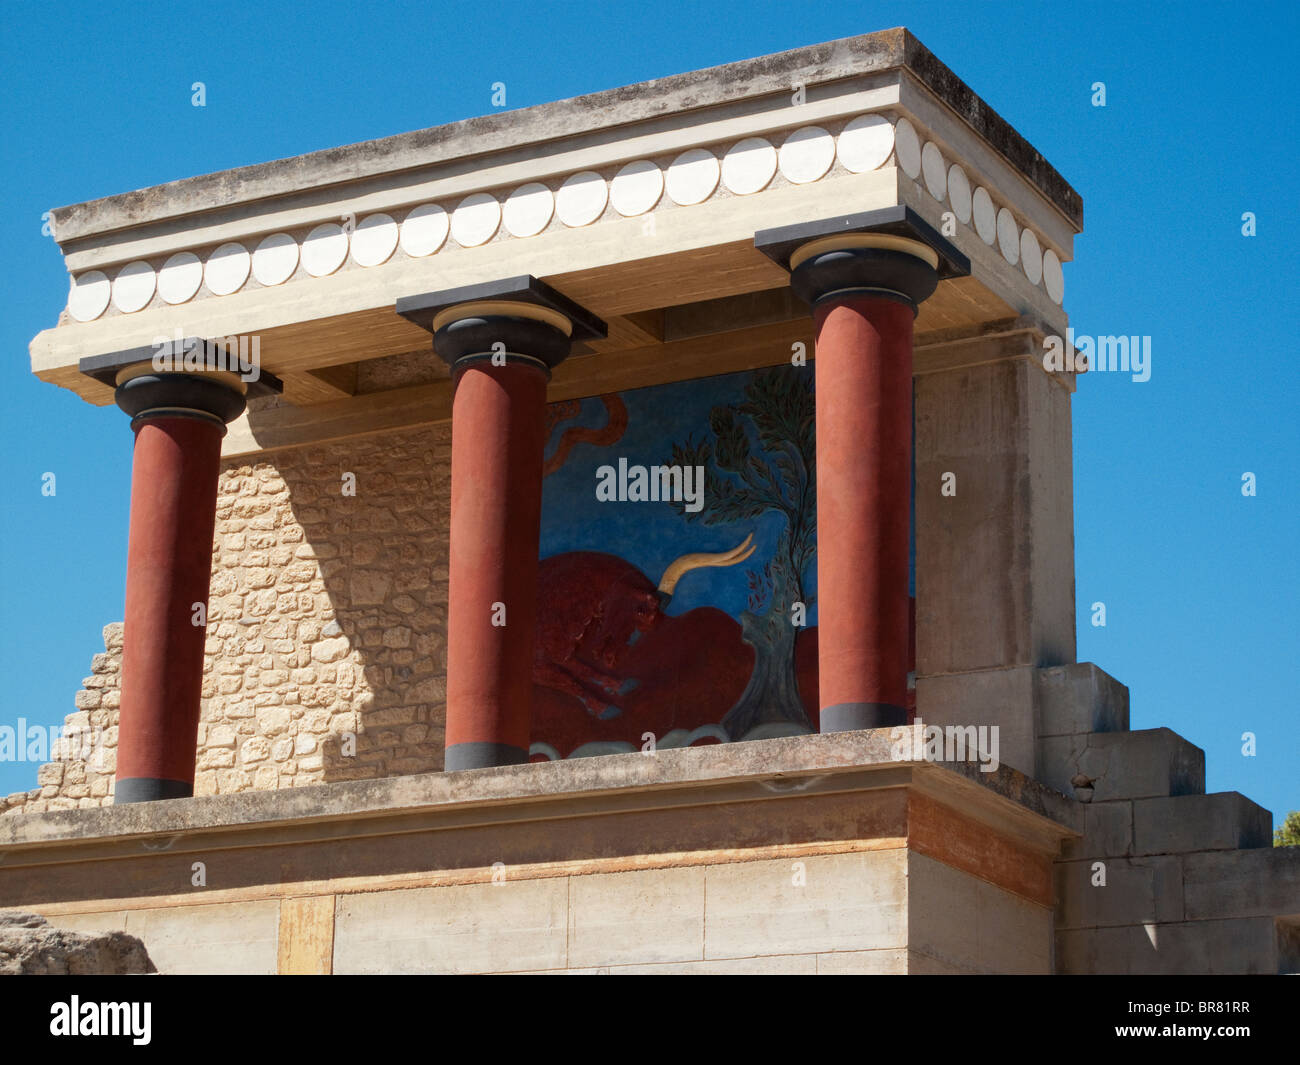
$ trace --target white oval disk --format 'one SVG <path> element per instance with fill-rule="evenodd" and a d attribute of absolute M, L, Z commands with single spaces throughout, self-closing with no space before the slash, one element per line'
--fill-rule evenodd
<path fill-rule="evenodd" d="M 68 312 L 75 321 L 84 322 L 95 320 L 107 309 L 111 296 L 111 282 L 105 274 L 97 269 L 82 274 L 72 280 L 68 302 Z"/>
<path fill-rule="evenodd" d="M 147 261 L 139 260 L 128 264 L 121 269 L 113 283 L 113 303 L 123 313 L 133 313 L 142 309 L 151 301 L 156 288 L 156 275 L 152 266 Z"/>
<path fill-rule="evenodd" d="M 723 184 L 732 192 L 738 195 L 747 195 L 755 193 L 766 187 L 775 175 L 777 164 L 777 151 L 766 139 L 752 136 L 739 142 L 726 152 L 721 167 Z"/>
<path fill-rule="evenodd" d="M 438 250 L 444 243 L 449 231 L 449 220 L 446 211 L 438 204 L 422 204 L 411 210 L 401 224 L 400 243 L 403 251 L 410 257 L 424 257 Z"/>
<path fill-rule="evenodd" d="M 877 114 L 868 114 L 853 119 L 845 126 L 838 139 L 838 158 L 845 168 L 854 173 L 862 173 L 877 169 L 885 163 L 894 149 L 895 139 L 894 127 L 884 116 Z"/>
<path fill-rule="evenodd" d="M 692 205 L 702 202 L 712 195 L 720 179 L 720 164 L 712 152 L 702 148 L 694 148 L 682 153 L 670 164 L 666 177 L 666 187 L 669 197 L 678 205 Z"/>
<path fill-rule="evenodd" d="M 996 239 L 996 213 L 990 195 L 984 187 L 980 186 L 975 189 L 972 198 L 972 212 L 975 226 L 977 233 L 986 244 L 993 245 Z"/>
<path fill-rule="evenodd" d="M 187 302 L 196 294 L 203 280 L 203 266 L 196 254 L 186 251 L 174 254 L 166 260 L 158 275 L 158 293 L 167 304 L 175 305 Z"/>
<path fill-rule="evenodd" d="M 549 188 L 538 182 L 530 182 L 514 190 L 507 198 L 503 208 L 503 220 L 507 231 L 516 237 L 530 237 L 543 231 L 549 223 L 554 212 L 554 198 Z"/>
<path fill-rule="evenodd" d="M 556 206 L 558 216 L 565 225 L 573 228 L 586 226 L 598 219 L 604 211 L 608 200 L 608 189 L 605 181 L 599 174 L 592 171 L 582 171 L 567 178 L 558 191 Z"/>
<path fill-rule="evenodd" d="M 351 252 L 353 260 L 363 267 L 373 267 L 387 262 L 397 247 L 399 233 L 397 224 L 391 216 L 385 213 L 378 213 L 368 216 L 358 223 L 352 235 L 351 244 Z"/>
<path fill-rule="evenodd" d="M 484 244 L 495 234 L 500 224 L 501 211 L 499 202 L 488 193 L 476 193 L 464 198 L 453 212 L 451 223 L 451 234 L 462 247 L 472 247 Z"/>
<path fill-rule="evenodd" d="M 205 264 L 204 275 L 206 285 L 212 293 L 219 296 L 233 293 L 243 286 L 249 275 L 251 257 L 243 245 L 236 242 L 227 242 L 213 251 Z"/>
<path fill-rule="evenodd" d="M 825 129 L 815 126 L 807 126 L 795 131 L 784 141 L 779 152 L 779 165 L 782 175 L 793 184 L 804 184 L 814 182 L 826 174 L 833 164 L 835 157 L 835 140 Z"/>
<path fill-rule="evenodd" d="M 662 173 L 656 164 L 648 160 L 637 160 L 627 164 L 615 175 L 610 188 L 610 200 L 616 211 L 628 218 L 648 212 L 659 200 L 663 192 L 664 182 Z"/>
<path fill-rule="evenodd" d="M 922 171 L 927 189 L 934 198 L 941 202 L 945 199 L 947 192 L 947 172 L 946 163 L 939 148 L 932 142 L 927 142 L 922 151 Z"/>
<path fill-rule="evenodd" d="M 254 251 L 252 257 L 252 270 L 254 278 L 262 285 L 272 287 L 283 283 L 291 277 L 297 267 L 299 259 L 299 249 L 296 240 L 289 234 L 281 232 L 268 235 L 262 240 Z"/>
<path fill-rule="evenodd" d="M 906 118 L 900 117 L 895 125 L 895 151 L 899 165 L 906 175 L 914 179 L 920 176 L 922 163 L 921 154 L 921 145 L 916 130 Z"/>

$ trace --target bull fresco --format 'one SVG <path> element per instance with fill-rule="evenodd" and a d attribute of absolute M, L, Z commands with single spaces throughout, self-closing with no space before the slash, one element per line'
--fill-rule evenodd
<path fill-rule="evenodd" d="M 783 366 L 552 404 L 548 410 L 534 669 L 533 760 L 640 751 L 651 734 L 657 748 L 801 734 L 817 730 L 816 501 L 813 368 Z"/>

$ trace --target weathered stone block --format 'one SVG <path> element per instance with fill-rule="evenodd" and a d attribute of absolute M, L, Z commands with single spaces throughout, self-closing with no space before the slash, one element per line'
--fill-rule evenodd
<path fill-rule="evenodd" d="M 678 869 L 642 870 L 572 878 L 569 909 L 569 966 L 582 967 L 701 960 L 704 956 L 704 926 L 705 872 L 702 866 Z"/>
<path fill-rule="evenodd" d="M 1064 930 L 1057 933 L 1058 972 L 1065 974 L 1275 974 L 1279 967 L 1277 934 L 1273 918 L 1192 921 L 1080 930 Z"/>
<path fill-rule="evenodd" d="M 998 755 L 1000 762 L 1018 769 L 1031 777 L 1035 776 L 1034 689 L 1034 670 L 1031 666 L 937 676 L 921 676 L 917 678 L 917 713 L 927 725 L 998 726 Z"/>
<path fill-rule="evenodd" d="M 1300 847 L 1264 847 L 1259 849 L 1228 851 L 1210 851 L 1189 855 L 1184 858 L 1186 903 L 1188 919 L 1270 916 L 1300 917 Z"/>
<path fill-rule="evenodd" d="M 1137 925 L 1147 922 L 1176 922 L 1184 919 L 1182 868 L 1180 860 L 1172 856 L 1153 856 L 1138 858 L 1105 858 L 1057 863 L 1054 873 L 1056 887 L 1058 928 L 1078 928 Z M 1104 884 L 1099 883 L 1098 862 L 1104 867 Z"/>
<path fill-rule="evenodd" d="M 1084 834 L 1081 839 L 1068 841 L 1063 844 L 1062 855 L 1065 859 L 1077 859 L 1097 857 L 1126 857 L 1133 851 L 1133 802 L 1124 800 L 1107 802 L 1084 804 Z"/>
<path fill-rule="evenodd" d="M 1093 802 L 1204 793 L 1204 752 L 1167 727 L 1133 732 L 1097 733 L 1042 737 L 1038 743 L 1038 779 L 1068 796 L 1076 795 L 1072 780 L 1078 775 L 1087 776 L 1093 783 Z"/>
<path fill-rule="evenodd" d="M 1272 840 L 1272 817 L 1270 812 L 1236 792 L 1205 795 L 1184 795 L 1167 798 L 1140 799 L 1133 802 L 1134 854 L 1155 854 L 1270 847 Z"/>
<path fill-rule="evenodd" d="M 1128 688 L 1091 663 L 1077 663 L 1038 670 L 1036 677 L 1036 692 L 1039 709 L 1039 736 L 1046 736 L 1098 732 L 1121 732 L 1129 730 L 1129 693 Z"/>
<path fill-rule="evenodd" d="M 154 963 L 162 974 L 274 974 L 277 968 L 279 899 L 205 905 L 184 905 L 129 911 L 126 915 L 127 930 L 141 939 L 148 947 Z"/>
<path fill-rule="evenodd" d="M 796 954 L 897 948 L 907 945 L 906 852 L 902 849 L 810 857 L 802 860 L 802 884 L 794 862 L 785 860 L 746 862 L 710 867 L 707 871 L 705 958 L 749 957 L 761 950 L 774 954 Z"/>
<path fill-rule="evenodd" d="M 514 972 L 564 968 L 566 964 L 568 880 L 563 877 L 552 878 L 393 891 L 340 896 L 337 903 L 334 973 L 471 973 Z"/>
<path fill-rule="evenodd" d="M 908 855 L 907 898 L 908 949 L 953 966 L 985 973 L 1051 973 L 1053 911 L 928 856 L 913 852 Z"/>

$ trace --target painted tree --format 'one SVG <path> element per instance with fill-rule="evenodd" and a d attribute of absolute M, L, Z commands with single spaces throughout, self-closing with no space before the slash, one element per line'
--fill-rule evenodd
<path fill-rule="evenodd" d="M 673 504 L 687 518 L 712 526 L 753 520 L 770 511 L 784 515 L 785 524 L 775 552 L 761 570 L 749 570 L 749 604 L 740 618 L 744 640 L 755 649 L 755 666 L 747 687 L 721 723 L 733 739 L 739 739 L 758 725 L 784 723 L 811 728 L 798 693 L 794 655 L 796 634 L 815 601 L 807 587 L 807 576 L 816 551 L 815 407 L 810 372 L 786 368 L 757 372 L 745 390 L 744 401 L 736 406 L 717 405 L 709 414 L 710 433 L 698 442 L 691 439 L 673 447 L 671 463 L 682 466 L 702 466 L 705 472 L 703 508 L 692 514 L 682 502 Z"/>

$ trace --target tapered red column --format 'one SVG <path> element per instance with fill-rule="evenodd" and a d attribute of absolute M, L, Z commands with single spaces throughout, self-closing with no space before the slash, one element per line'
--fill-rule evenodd
<path fill-rule="evenodd" d="M 121 700 L 115 791 L 116 804 L 190 796 L 193 791 L 220 453 L 226 422 L 243 411 L 245 400 L 238 381 L 229 374 L 146 373 L 127 379 L 116 388 L 117 403 L 131 415 L 135 434 L 127 570 Z"/>
<path fill-rule="evenodd" d="M 791 270 L 791 288 L 812 308 L 815 324 L 817 475 L 819 700 L 822 733 L 905 724 L 909 662 L 909 555 L 912 465 L 912 326 L 918 307 L 937 287 L 943 247 L 945 271 L 960 272 L 969 265 L 950 244 L 902 207 L 889 214 L 855 216 L 757 234 L 756 245 Z"/>
<path fill-rule="evenodd" d="M 434 349 L 450 366 L 455 382 L 452 417 L 450 552 L 448 600 L 446 771 L 524 763 L 528 760 L 532 725 L 532 680 L 547 384 L 551 368 L 567 357 L 576 334 L 585 337 L 604 336 L 604 324 L 533 278 L 520 279 L 403 299 L 396 309 L 434 334 Z"/>
<path fill-rule="evenodd" d="M 816 337 L 819 681 L 822 732 L 905 724 L 909 629 L 908 563 L 910 526 L 912 383 L 912 308 L 888 298 L 850 296 L 823 301 L 815 307 Z"/>
<path fill-rule="evenodd" d="M 546 384 L 548 375 L 544 365 L 511 359 L 500 367 L 483 360 L 458 369 L 453 406 L 452 435 L 446 754 L 447 770 L 527 762 L 531 724 L 532 647 L 535 627 Z"/>

